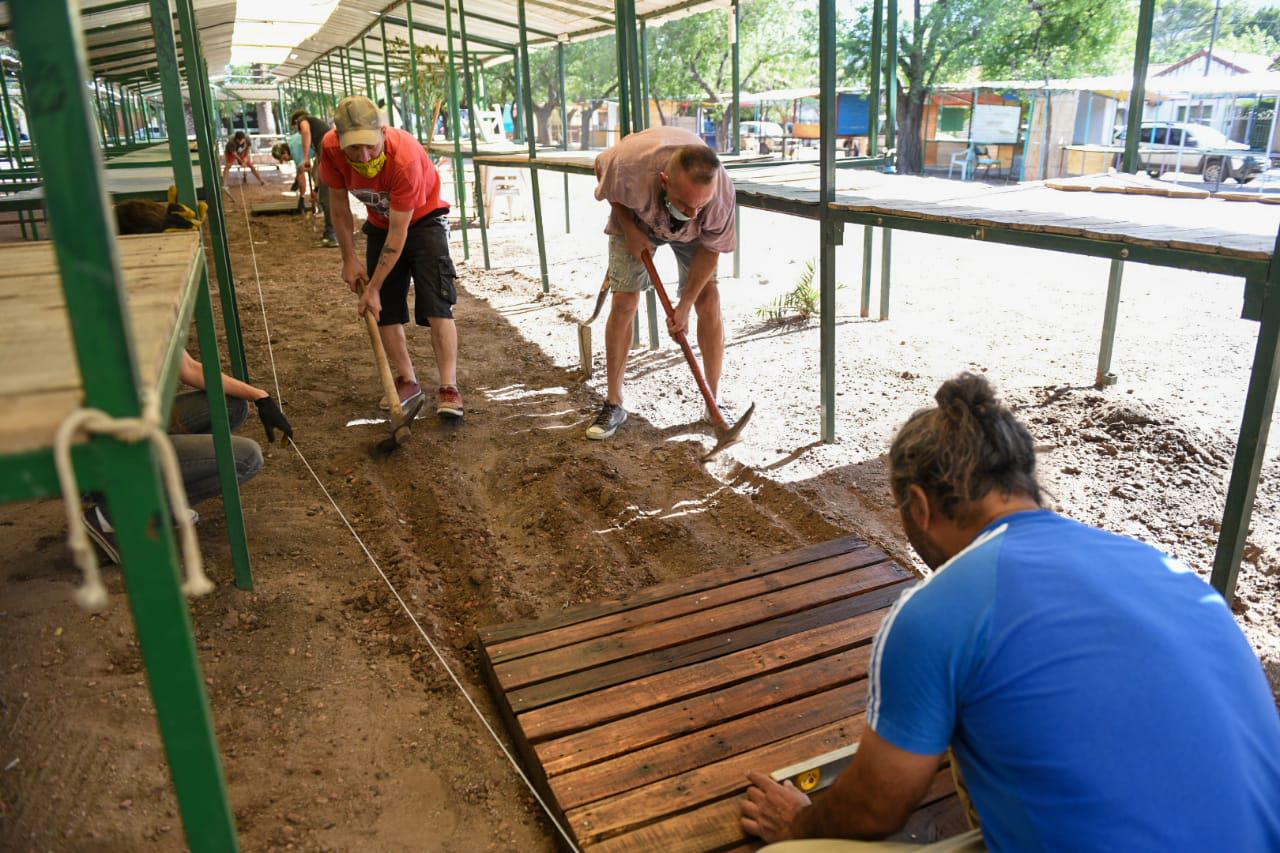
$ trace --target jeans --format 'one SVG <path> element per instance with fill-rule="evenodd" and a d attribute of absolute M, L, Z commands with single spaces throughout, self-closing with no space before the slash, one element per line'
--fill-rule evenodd
<path fill-rule="evenodd" d="M 221 493 L 213 438 L 209 402 L 204 390 L 179 393 L 175 398 L 171 415 L 170 438 L 178 458 L 188 502 L 194 505 Z M 251 439 L 233 435 L 231 441 L 237 481 L 242 485 L 258 473 L 264 464 L 260 445 Z M 234 398 L 226 398 L 231 429 L 235 430 L 244 423 L 248 415 L 249 405 L 246 401 Z"/>
<path fill-rule="evenodd" d="M 323 215 L 324 223 L 324 238 L 329 239 L 337 239 L 332 222 L 327 188 L 320 178 L 319 158 L 318 154 L 312 161 L 312 167 L 309 173 L 311 181 L 316 189 L 316 196 Z"/>

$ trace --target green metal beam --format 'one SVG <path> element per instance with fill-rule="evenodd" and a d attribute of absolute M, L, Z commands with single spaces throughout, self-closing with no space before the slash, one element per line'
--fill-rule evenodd
<path fill-rule="evenodd" d="M 877 156 L 879 149 L 879 106 L 881 87 L 881 59 L 883 40 L 883 16 L 884 0 L 873 0 L 869 77 L 868 82 L 868 156 Z M 874 229 L 866 225 L 863 230 L 862 276 L 860 300 L 860 317 L 865 318 L 869 317 L 874 244 Z"/>

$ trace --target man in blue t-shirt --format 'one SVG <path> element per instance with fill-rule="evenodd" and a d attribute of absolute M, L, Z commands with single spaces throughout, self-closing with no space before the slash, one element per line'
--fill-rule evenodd
<path fill-rule="evenodd" d="M 1079 524 L 1042 508 L 1031 437 L 980 376 L 965 374 L 942 385 L 936 407 L 918 412 L 899 430 L 890 453 L 890 481 L 910 543 L 935 572 L 902 596 L 883 622 L 872 649 L 865 732 L 854 761 L 818 802 L 757 772 L 742 807 L 743 828 L 770 841 L 812 837 L 881 838 L 898 830 L 925 793 L 950 747 L 982 826 L 969 849 L 1016 850 L 1280 850 L 1280 718 L 1257 659 L 1220 595 L 1181 563 L 1140 542 Z"/>

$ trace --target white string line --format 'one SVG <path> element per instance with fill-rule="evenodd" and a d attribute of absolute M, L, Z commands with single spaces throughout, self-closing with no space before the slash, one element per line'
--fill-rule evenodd
<path fill-rule="evenodd" d="M 275 400 L 283 413 L 284 405 L 276 368 L 265 306 L 265 301 L 261 286 L 248 205 L 245 198 L 244 183 L 242 182 L 240 189 L 240 199 L 244 213 L 254 273 L 260 300 L 260 306 L 271 367 L 273 380 L 276 392 Z"/>
<path fill-rule="evenodd" d="M 393 584 L 316 473 L 295 441 L 289 437 L 289 443 L 397 601 L 470 707 L 569 847 L 575 853 L 579 850 L 572 837 L 545 801 L 478 706 Z M 253 260 L 253 264 L 273 378 L 277 391 L 277 402 L 283 410 L 283 405 L 267 322 L 264 297 L 253 245 L 253 234 L 242 183 L 240 193 Z"/>

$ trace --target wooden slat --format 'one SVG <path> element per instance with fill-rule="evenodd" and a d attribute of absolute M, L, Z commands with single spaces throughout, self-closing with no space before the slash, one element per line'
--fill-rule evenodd
<path fill-rule="evenodd" d="M 770 706 L 767 702 L 755 713 L 634 751 L 610 760 L 575 770 L 550 779 L 550 786 L 562 808 L 569 809 L 716 763 L 748 751 L 852 716 L 865 710 L 868 683 L 863 679 L 789 702 Z"/>
<path fill-rule="evenodd" d="M 735 756 L 712 766 L 695 769 L 567 812 L 570 824 L 580 839 L 600 839 L 625 829 L 680 811 L 696 807 L 743 788 L 747 773 L 753 770 L 766 772 L 793 762 L 796 755 L 818 754 L 855 741 L 861 737 L 865 723 L 863 715 L 858 715 Z"/>
<path fill-rule="evenodd" d="M 892 585 L 875 589 L 852 598 L 839 600 L 730 632 L 659 650 L 505 693 L 514 712 L 518 714 L 528 710 L 641 677 L 716 658 L 890 605 L 911 582 L 906 580 Z"/>
<path fill-rule="evenodd" d="M 874 547 L 859 550 L 801 564 L 775 572 L 693 593 L 548 631 L 537 635 L 520 638 L 490 647 L 488 654 L 495 663 L 503 663 L 537 652 L 542 652 L 628 630 L 644 625 L 779 591 L 783 589 L 887 560 L 888 556 Z"/>
<path fill-rule="evenodd" d="M 609 614 L 747 578 L 844 553 L 867 548 L 866 544 L 851 535 L 755 561 L 733 568 L 709 571 L 697 575 L 655 585 L 619 599 L 594 602 L 566 609 L 548 617 L 482 628 L 479 632 L 481 644 L 487 647 L 520 637 L 527 636 Z"/>
<path fill-rule="evenodd" d="M 821 679 L 833 660 L 845 661 L 841 653 L 859 644 L 869 644 L 883 615 L 874 611 L 703 663 L 643 678 L 520 715 L 520 725 L 536 746 L 538 756 L 551 775 L 601 759 L 737 714 L 757 682 L 774 686 L 776 701 L 789 698 L 774 675 L 787 667 L 816 665 L 803 671 L 815 679 L 810 691 L 830 682 Z"/>
<path fill-rule="evenodd" d="M 750 601 L 736 602 L 685 616 L 639 627 L 623 635 L 600 638 L 567 646 L 495 666 L 500 683 L 509 690 L 700 639 L 809 609 L 824 603 L 843 599 L 900 581 L 905 573 L 890 562 L 882 562 L 855 572 L 810 582 Z"/>

